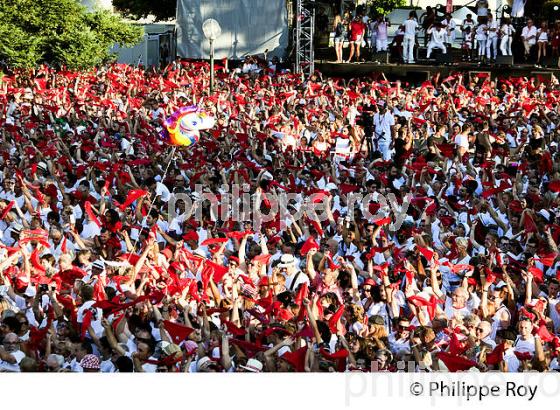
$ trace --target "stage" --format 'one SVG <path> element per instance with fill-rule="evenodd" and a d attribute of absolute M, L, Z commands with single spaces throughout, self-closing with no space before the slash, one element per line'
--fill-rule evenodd
<path fill-rule="evenodd" d="M 439 72 L 444 77 L 452 73 L 459 72 L 465 73 L 465 77 L 472 72 L 490 72 L 492 77 L 500 76 L 525 77 L 530 77 L 550 79 L 551 73 L 558 77 L 560 76 L 560 69 L 556 68 L 538 68 L 533 65 L 516 64 L 511 66 L 507 65 L 479 65 L 475 63 L 470 63 L 464 62 L 447 65 L 423 64 L 405 64 L 368 62 L 358 63 L 335 63 L 322 60 L 315 60 L 315 69 L 319 71 L 324 75 L 330 77 L 352 78 L 353 77 L 367 77 L 379 73 L 384 73 L 388 78 L 397 79 L 406 79 L 413 82 L 418 81 L 424 81 Z"/>

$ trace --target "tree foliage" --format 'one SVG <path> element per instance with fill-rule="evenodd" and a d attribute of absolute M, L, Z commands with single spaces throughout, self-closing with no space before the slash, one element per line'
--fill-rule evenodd
<path fill-rule="evenodd" d="M 97 11 L 90 13 L 75 0 L 0 0 L 0 58 L 13 67 L 32 67 L 42 63 L 60 66 L 64 65 L 73 69 L 84 68 L 99 64 L 110 57 L 110 48 L 115 44 L 130 46 L 138 42 L 142 35 L 142 28 L 123 22 L 121 18 L 108 11 Z"/>
<path fill-rule="evenodd" d="M 176 14 L 177 0 L 113 0 L 113 6 L 124 15 L 133 19 L 138 19 L 145 18 L 149 15 L 153 15 L 158 20 L 167 20 L 175 17 Z"/>
<path fill-rule="evenodd" d="M 372 10 L 376 13 L 380 15 L 387 15 L 393 10 L 400 7 L 406 6 L 407 2 L 406 0 L 368 0 L 366 4 L 370 5 Z"/>

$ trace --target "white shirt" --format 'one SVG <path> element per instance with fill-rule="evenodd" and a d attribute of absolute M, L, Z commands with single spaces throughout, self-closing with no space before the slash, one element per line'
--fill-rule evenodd
<path fill-rule="evenodd" d="M 532 45 L 536 44 L 536 40 L 537 30 L 536 26 L 532 26 L 530 29 L 528 26 L 525 26 L 522 31 L 522 36 L 525 40 L 529 37 L 533 36 L 533 38 L 527 40 L 528 44 Z"/>
<path fill-rule="evenodd" d="M 78 309 L 77 316 L 77 322 L 81 324 L 84 320 L 85 313 L 89 310 L 92 310 L 93 314 L 91 321 L 91 326 L 96 334 L 97 337 L 102 337 L 104 330 L 101 324 L 101 320 L 103 316 L 103 311 L 99 308 L 94 308 L 93 305 L 97 302 L 92 300 L 91 300 L 86 302 Z"/>
<path fill-rule="evenodd" d="M 491 20 L 493 21 L 488 21 L 487 25 L 488 33 L 488 38 L 492 38 L 497 37 L 498 33 L 498 24 L 496 20 Z M 495 30 L 496 31 L 491 31 L 491 30 Z"/>
<path fill-rule="evenodd" d="M 15 372 L 20 372 L 20 369 L 19 364 L 21 361 L 25 356 L 25 354 L 20 350 L 18 350 L 14 352 L 7 352 L 9 353 L 15 358 L 16 362 L 15 364 L 12 364 L 2 360 L 0 360 L 0 371 Z"/>
<path fill-rule="evenodd" d="M 413 19 L 408 19 L 403 23 L 404 27 L 404 38 L 413 39 L 415 38 L 416 32 L 418 27 L 418 23 Z"/>
<path fill-rule="evenodd" d="M 168 188 L 162 183 L 157 181 L 156 186 L 156 194 L 157 196 L 161 196 L 161 200 L 165 202 L 168 202 L 170 198 L 170 192 Z"/>
<path fill-rule="evenodd" d="M 377 112 L 374 116 L 374 120 L 375 132 L 376 134 L 384 136 L 387 141 L 391 138 L 391 127 L 395 125 L 395 120 L 392 114 L 388 110 L 385 114 L 381 115 Z"/>
<path fill-rule="evenodd" d="M 431 39 L 431 43 L 434 44 L 441 44 L 443 45 L 446 35 L 446 31 L 442 30 L 432 29 L 431 32 L 432 37 Z"/>
<path fill-rule="evenodd" d="M 291 275 L 286 278 L 285 288 L 291 291 L 295 291 L 298 287 L 300 285 L 304 283 L 305 283 L 309 284 L 310 282 L 309 277 L 304 273 L 300 271 L 299 271 Z"/>

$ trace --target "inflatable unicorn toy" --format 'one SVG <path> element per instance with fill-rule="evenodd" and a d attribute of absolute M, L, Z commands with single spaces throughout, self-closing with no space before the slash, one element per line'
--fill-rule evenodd
<path fill-rule="evenodd" d="M 162 138 L 173 145 L 184 146 L 191 146 L 197 143 L 200 137 L 200 130 L 204 130 L 213 128 L 215 124 L 215 119 L 197 106 L 190 106 L 181 108 L 165 120 L 165 131 L 162 132 Z"/>

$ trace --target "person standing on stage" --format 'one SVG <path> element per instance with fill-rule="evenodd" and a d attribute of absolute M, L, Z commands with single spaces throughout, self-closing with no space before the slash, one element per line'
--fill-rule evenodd
<path fill-rule="evenodd" d="M 494 19 L 492 14 L 488 14 L 487 29 L 486 55 L 488 61 L 495 61 L 497 55 L 498 37 L 498 22 Z"/>
<path fill-rule="evenodd" d="M 379 16 L 376 27 L 376 33 L 377 31 L 376 40 L 376 46 L 377 52 L 386 52 L 388 48 L 388 28 L 390 25 L 390 23 L 385 16 Z"/>
<path fill-rule="evenodd" d="M 366 28 L 366 25 L 364 24 L 360 15 L 356 15 L 350 24 L 350 54 L 347 63 L 351 62 L 355 53 L 356 56 L 356 61 L 359 62 L 360 60 L 360 50 L 362 42 L 363 41 Z"/>
<path fill-rule="evenodd" d="M 548 44 L 549 42 L 549 32 L 547 22 L 543 21 L 540 28 L 537 33 L 537 42 L 538 50 L 537 65 L 540 66 L 542 62 L 540 58 L 546 58 Z"/>
<path fill-rule="evenodd" d="M 445 43 L 448 48 L 451 48 L 456 38 L 456 24 L 452 17 L 450 13 L 446 13 L 445 17 L 442 21 L 441 24 L 443 25 L 446 34 Z"/>
<path fill-rule="evenodd" d="M 485 24 L 479 24 L 476 29 L 476 38 L 478 45 L 478 54 L 479 64 L 481 64 L 485 58 L 486 54 L 487 32 L 487 25 Z"/>
<path fill-rule="evenodd" d="M 404 63 L 412 64 L 415 63 L 414 54 L 414 48 L 416 41 L 416 35 L 418 28 L 418 22 L 416 21 L 414 12 L 409 12 L 409 18 L 403 23 L 404 27 L 403 52 Z"/>
<path fill-rule="evenodd" d="M 335 17 L 333 24 L 334 28 L 334 41 L 337 60 L 335 61 L 338 63 L 343 63 L 343 44 L 346 39 L 347 35 L 347 21 L 338 14 Z"/>
<path fill-rule="evenodd" d="M 511 56 L 512 54 L 512 50 L 511 48 L 512 44 L 513 36 L 516 31 L 511 23 L 510 19 L 505 18 L 501 27 L 500 30 L 501 37 L 500 48 L 502 55 Z"/>

